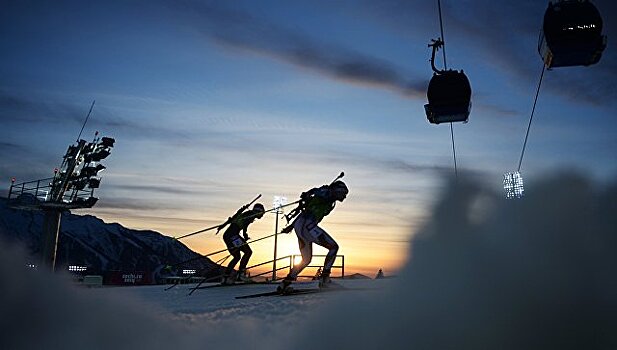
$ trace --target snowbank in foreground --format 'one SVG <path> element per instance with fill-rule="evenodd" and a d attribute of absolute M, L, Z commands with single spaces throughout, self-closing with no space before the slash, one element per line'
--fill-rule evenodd
<path fill-rule="evenodd" d="M 324 317 L 314 319 L 299 342 L 299 349 L 312 349 L 308 342 L 312 334 L 318 334 L 321 342 L 331 348 L 400 349 L 617 349 L 617 253 L 617 187 L 600 190 L 583 178 L 575 175 L 560 175 L 527 189 L 527 195 L 523 200 L 509 201 L 472 183 L 460 182 L 458 187 L 451 186 L 433 210 L 433 217 L 412 241 L 410 262 L 396 283 L 384 298 L 365 301 L 349 299 L 338 305 Z"/>
<path fill-rule="evenodd" d="M 595 349 L 617 348 L 617 253 L 617 187 L 599 190 L 582 177 L 562 175 L 529 188 L 524 200 L 507 201 L 475 184 L 462 181 L 445 192 L 433 211 L 434 215 L 412 241 L 410 262 L 397 279 L 388 282 L 391 287 L 381 293 L 358 293 L 344 292 L 332 297 L 318 295 L 245 302 L 234 301 L 233 296 L 243 294 L 237 290 L 230 294 L 224 291 L 201 293 L 194 298 L 161 299 L 160 288 L 103 289 L 85 293 L 50 276 L 28 275 L 16 268 L 13 252 L 0 257 L 1 349 L 107 349 L 111 348 L 186 349 L 208 348 L 283 349 L 520 349 L 524 348 Z M 134 291 L 139 293 L 128 297 L 122 294 Z"/>

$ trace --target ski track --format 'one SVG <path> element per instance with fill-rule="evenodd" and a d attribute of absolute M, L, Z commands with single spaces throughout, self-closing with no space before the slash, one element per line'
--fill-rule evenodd
<path fill-rule="evenodd" d="M 365 293 L 371 290 L 353 291 L 344 291 L 332 293 L 321 293 L 286 296 L 273 296 L 250 299 L 234 299 L 238 296 L 271 291 L 275 289 L 278 284 L 266 285 L 253 285 L 203 289 L 194 291 L 192 295 L 187 295 L 196 284 L 177 285 L 166 292 L 164 285 L 135 287 L 119 287 L 92 289 L 86 289 L 85 293 L 98 295 L 102 294 L 134 300 L 148 304 L 162 316 L 175 322 L 179 322 L 190 327 L 196 327 L 206 323 L 224 322 L 230 320 L 257 321 L 274 326 L 291 322 L 301 314 L 303 318 L 312 316 L 317 310 L 321 310 L 323 305 L 333 301 L 347 293 Z M 349 281 L 341 283 L 350 288 L 360 288 L 369 287 L 379 291 L 384 281 L 367 280 L 363 281 Z M 297 283 L 297 288 L 316 288 L 316 283 Z"/>

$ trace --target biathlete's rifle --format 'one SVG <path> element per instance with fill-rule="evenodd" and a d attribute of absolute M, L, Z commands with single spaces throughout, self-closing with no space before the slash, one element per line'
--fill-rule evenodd
<path fill-rule="evenodd" d="M 215 229 L 219 230 L 230 222 L 231 218 L 228 218 L 228 219 L 225 223 L 214 226 L 187 234 L 178 237 L 174 237 L 174 239 L 180 239 L 195 235 L 201 233 Z M 260 193 L 256 198 L 249 203 L 242 207 L 239 211 L 239 212 L 243 211 L 261 197 Z"/>
<path fill-rule="evenodd" d="M 260 193 L 257 197 L 247 204 L 246 204 L 239 209 L 233 216 L 228 218 L 224 223 L 218 226 L 216 233 L 217 234 L 219 233 L 221 229 L 222 229 L 233 221 L 236 217 L 247 209 L 257 200 L 261 197 Z"/>
<path fill-rule="evenodd" d="M 224 224 L 221 224 L 214 226 L 201 230 L 191 233 L 178 237 L 174 237 L 175 240 L 180 239 L 188 237 L 197 234 L 215 229 L 216 229 L 222 226 Z M 269 209 L 264 212 L 265 213 L 271 212 L 288 206 L 293 205 L 299 202 L 300 201 L 296 201 L 287 204 Z M 249 206 L 257 199 L 262 195 L 259 195 L 256 199 L 249 203 Z M 258 214 L 254 214 L 255 216 Z M 249 216 L 247 217 L 251 217 L 253 216 Z"/>
<path fill-rule="evenodd" d="M 303 192 L 301 195 L 301 199 L 296 203 L 299 203 L 297 207 L 293 209 L 290 213 L 285 215 L 285 218 L 288 224 L 285 228 L 281 230 L 281 233 L 290 233 L 293 228 L 293 219 L 301 213 L 305 209 L 306 201 L 309 197 L 307 193 Z M 340 179 L 344 177 L 344 172 L 342 171 L 330 184 L 330 186 Z"/>

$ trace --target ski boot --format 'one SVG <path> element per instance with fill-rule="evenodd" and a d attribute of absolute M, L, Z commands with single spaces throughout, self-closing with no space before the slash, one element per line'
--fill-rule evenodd
<path fill-rule="evenodd" d="M 293 291 L 293 287 L 291 286 L 292 280 L 291 278 L 286 277 L 277 287 L 277 292 L 281 294 L 288 294 L 292 292 Z"/>
<path fill-rule="evenodd" d="M 244 283 L 251 283 L 253 282 L 251 278 L 246 275 L 246 271 L 244 270 L 240 271 L 237 274 L 236 280 L 241 282 Z"/>
<path fill-rule="evenodd" d="M 329 270 L 325 270 L 321 273 L 321 277 L 319 280 L 319 288 L 339 288 L 341 287 L 338 283 L 333 283 L 331 279 L 330 278 L 330 272 Z"/>
<path fill-rule="evenodd" d="M 222 285 L 231 285 L 235 283 L 235 279 L 233 276 L 229 275 L 223 275 L 221 282 Z"/>

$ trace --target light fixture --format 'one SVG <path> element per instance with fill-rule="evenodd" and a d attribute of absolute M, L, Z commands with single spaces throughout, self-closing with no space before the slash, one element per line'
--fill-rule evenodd
<path fill-rule="evenodd" d="M 510 199 L 521 198 L 523 197 L 524 193 L 523 179 L 520 173 L 517 171 L 515 172 L 509 172 L 504 175 L 503 184 L 506 198 Z"/>

